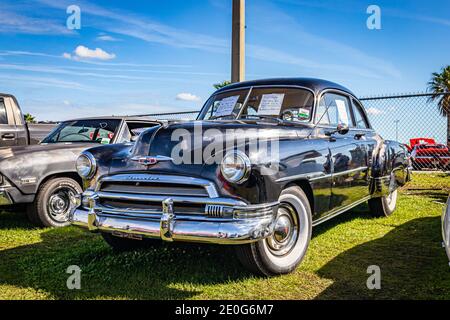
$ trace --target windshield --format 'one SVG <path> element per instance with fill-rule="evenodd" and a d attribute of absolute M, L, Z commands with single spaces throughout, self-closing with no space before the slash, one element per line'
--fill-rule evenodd
<path fill-rule="evenodd" d="M 219 119 L 223 120 L 271 118 L 303 123 L 311 121 L 314 101 L 314 95 L 309 91 L 304 89 L 294 88 L 259 88 L 255 88 L 242 90 L 230 91 L 212 96 L 208 101 L 202 111 L 199 117 L 200 120 L 212 120 Z"/>
<path fill-rule="evenodd" d="M 42 141 L 42 143 L 75 142 L 80 142 L 108 144 L 112 141 L 117 130 L 122 120 L 116 119 L 107 120 L 101 119 L 95 120 L 79 120 L 63 122 L 51 133 Z"/>

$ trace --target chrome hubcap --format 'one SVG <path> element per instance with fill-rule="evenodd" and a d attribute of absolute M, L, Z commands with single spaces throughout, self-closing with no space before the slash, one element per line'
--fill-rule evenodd
<path fill-rule="evenodd" d="M 72 188 L 66 187 L 61 187 L 57 189 L 53 193 L 49 198 L 47 206 L 49 214 L 51 219 L 59 223 L 62 223 L 68 221 L 68 215 L 70 211 L 72 204 L 71 198 L 75 196 L 76 192 Z"/>
<path fill-rule="evenodd" d="M 273 235 L 266 240 L 268 245 L 269 250 L 276 256 L 283 256 L 288 254 L 292 249 L 295 245 L 298 239 L 299 229 L 299 224 L 297 216 L 293 208 L 286 204 L 282 204 L 279 209 Z"/>

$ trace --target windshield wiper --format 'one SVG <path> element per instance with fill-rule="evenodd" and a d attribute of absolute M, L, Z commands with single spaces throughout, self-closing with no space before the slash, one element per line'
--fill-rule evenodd
<path fill-rule="evenodd" d="M 229 117 L 231 115 L 223 115 L 221 116 L 214 116 L 208 119 L 209 120 L 215 120 L 220 119 L 225 117 Z"/>
<path fill-rule="evenodd" d="M 261 119 L 274 120 L 279 124 L 290 125 L 294 125 L 291 121 L 285 120 L 271 116 L 261 115 L 244 115 L 240 118 L 243 119 L 248 119 L 252 118 L 252 117 Z"/>

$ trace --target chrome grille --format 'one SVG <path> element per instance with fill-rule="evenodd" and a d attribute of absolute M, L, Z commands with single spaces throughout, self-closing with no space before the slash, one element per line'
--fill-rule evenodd
<path fill-rule="evenodd" d="M 106 177 L 100 181 L 96 189 L 98 197 L 97 204 L 97 209 L 106 214 L 141 215 L 161 215 L 163 210 L 162 203 L 165 199 L 173 199 L 174 203 L 174 213 L 181 215 L 209 215 L 211 211 L 213 217 L 219 217 L 223 215 L 220 206 L 211 206 L 207 204 L 218 199 L 217 192 L 213 184 L 205 180 L 187 177 L 140 174 L 132 175 L 119 175 Z M 207 210 L 206 207 L 212 207 Z"/>

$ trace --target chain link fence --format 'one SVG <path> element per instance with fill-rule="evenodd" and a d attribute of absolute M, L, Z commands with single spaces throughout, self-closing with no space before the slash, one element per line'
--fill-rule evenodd
<path fill-rule="evenodd" d="M 450 94 L 440 94 L 432 101 L 433 94 L 427 93 L 384 96 L 361 98 L 361 102 L 364 104 L 373 128 L 385 139 L 399 141 L 407 146 L 411 154 L 413 167 L 417 170 L 450 170 L 450 154 L 448 146 L 447 117 L 442 115 L 440 111 L 442 107 L 447 110 L 450 98 Z"/>
<path fill-rule="evenodd" d="M 439 102 L 449 103 L 450 99 L 450 94 L 442 94 L 437 96 L 435 100 L 431 100 L 432 94 L 426 93 L 411 94 L 382 96 L 359 98 L 365 107 L 372 125 L 375 130 L 385 139 L 398 141 L 406 145 L 411 153 L 413 167 L 417 170 L 450 170 L 450 154 L 448 146 L 447 127 L 447 118 L 440 113 Z M 187 112 L 155 114 L 146 115 L 162 120 L 195 120 L 199 112 L 197 111 Z"/>

